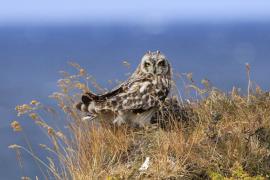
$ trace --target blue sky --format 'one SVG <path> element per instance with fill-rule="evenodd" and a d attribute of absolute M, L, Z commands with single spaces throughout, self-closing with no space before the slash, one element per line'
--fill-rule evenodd
<path fill-rule="evenodd" d="M 223 1 L 209 0 L 198 1 L 192 0 L 185 1 L 177 0 L 164 1 L 156 0 L 139 0 L 133 1 L 119 0 L 109 1 L 101 0 L 97 1 L 83 0 L 45 0 L 41 1 L 33 0 L 9 0 L 7 1 L 1 0 L 0 13 L 0 23 L 45 23 L 43 22 L 52 23 L 76 23 L 94 22 L 107 22 L 122 21 L 134 23 L 169 23 L 177 21 L 230 21 L 234 20 L 247 21 L 268 21 L 270 18 L 270 0 L 221 0 Z"/>

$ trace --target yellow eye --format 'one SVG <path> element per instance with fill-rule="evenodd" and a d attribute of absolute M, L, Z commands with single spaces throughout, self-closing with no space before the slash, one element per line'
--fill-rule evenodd
<path fill-rule="evenodd" d="M 145 67 L 149 67 L 150 65 L 151 64 L 147 62 L 143 65 L 145 65 Z"/>
<path fill-rule="evenodd" d="M 165 61 L 161 61 L 157 64 L 160 66 L 165 66 L 166 65 Z"/>

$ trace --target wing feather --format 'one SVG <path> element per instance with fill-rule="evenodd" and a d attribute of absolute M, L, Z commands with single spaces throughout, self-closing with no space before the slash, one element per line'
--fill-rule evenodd
<path fill-rule="evenodd" d="M 140 78 L 135 80 L 130 80 L 121 84 L 112 90 L 106 93 L 98 95 L 90 92 L 86 93 L 84 93 L 93 99 L 93 100 L 98 101 L 103 101 L 108 100 L 108 99 L 125 92 L 126 91 L 131 87 L 133 87 L 131 86 L 135 84 L 133 83 L 137 83 L 143 80 L 144 79 Z"/>
<path fill-rule="evenodd" d="M 109 101 L 113 106 L 115 103 L 115 108 L 119 110 L 129 110 L 138 111 L 143 110 L 141 111 L 147 110 L 157 105 L 159 100 L 156 98 L 153 84 L 148 80 L 144 80 L 146 81 L 140 81 L 134 82 L 131 84 L 129 84 L 129 87 L 123 88 L 123 92 L 119 93 L 118 95 L 113 97 L 109 99 Z"/>
<path fill-rule="evenodd" d="M 101 95 L 97 95 L 90 92 L 83 95 L 82 98 L 82 102 L 87 106 L 93 101 L 95 105 L 95 111 L 107 110 L 116 111 L 121 111 L 130 110 L 136 113 L 141 113 L 152 108 L 157 106 L 162 98 L 167 96 L 168 91 L 163 92 L 164 88 L 156 84 L 154 84 L 152 80 L 148 78 L 140 78 L 132 81 L 128 81 L 122 84 L 115 89 L 107 93 Z"/>

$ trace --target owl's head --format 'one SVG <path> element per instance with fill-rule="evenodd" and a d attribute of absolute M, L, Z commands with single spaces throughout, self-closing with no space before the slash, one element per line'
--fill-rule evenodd
<path fill-rule="evenodd" d="M 150 74 L 155 76 L 156 75 L 169 75 L 170 73 L 170 65 L 167 58 L 166 58 L 164 54 L 160 53 L 160 51 L 154 52 L 150 52 L 150 51 L 146 53 L 142 58 L 140 66 L 140 69 L 142 73 L 147 75 Z"/>

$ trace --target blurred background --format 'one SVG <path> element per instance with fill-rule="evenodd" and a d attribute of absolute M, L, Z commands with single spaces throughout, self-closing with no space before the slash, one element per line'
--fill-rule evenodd
<path fill-rule="evenodd" d="M 66 63 L 70 61 L 77 62 L 96 78 L 99 83 L 106 87 L 110 87 L 108 80 L 125 79 L 126 68 L 122 64 L 123 60 L 131 63 L 131 72 L 135 69 L 143 54 L 149 50 L 161 50 L 170 60 L 175 71 L 181 73 L 192 72 L 196 83 L 200 83 L 201 79 L 206 78 L 210 80 L 212 84 L 221 89 L 228 91 L 234 86 L 245 89 L 247 85 L 245 70 L 245 62 L 250 63 L 252 71 L 252 80 L 259 84 L 263 89 L 268 90 L 270 82 L 269 76 L 270 56 L 270 0 L 223 0 L 219 1 L 209 0 L 199 1 L 191 0 L 187 1 L 173 0 L 169 1 L 151 0 L 123 1 L 125 0 L 107 1 L 101 0 L 97 1 L 83 0 L 74 1 L 68 0 L 49 0 L 43 1 L 27 0 L 21 1 L 15 0 L 1 1 L 0 12 L 0 112 L 1 116 L 0 133 L 0 169 L 1 179 L 18 179 L 22 176 L 28 176 L 34 179 L 35 175 L 42 176 L 37 166 L 29 155 L 22 154 L 24 168 L 20 169 L 16 160 L 15 152 L 8 149 L 8 145 L 16 143 L 25 146 L 23 136 L 12 132 L 10 122 L 17 119 L 14 107 L 19 104 L 28 103 L 34 98 L 48 105 L 56 106 L 55 102 L 47 97 L 58 89 L 56 83 L 59 78 L 59 70 L 72 70 Z M 27 118 L 19 120 L 25 126 L 25 133 L 33 144 L 46 143 L 46 138 Z M 43 159 L 46 156 L 33 145 Z"/>

